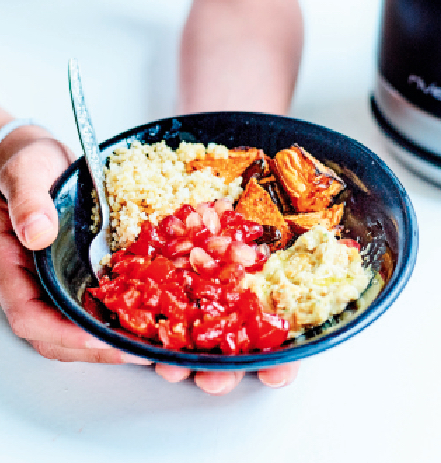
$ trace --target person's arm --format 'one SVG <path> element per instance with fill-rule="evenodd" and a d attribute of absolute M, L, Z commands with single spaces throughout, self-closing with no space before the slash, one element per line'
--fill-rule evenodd
<path fill-rule="evenodd" d="M 237 110 L 286 114 L 289 110 L 300 63 L 303 41 L 303 28 L 301 12 L 297 0 L 194 0 L 183 31 L 180 55 L 178 112 L 182 114 L 207 111 Z M 206 392 L 221 395 L 229 392 L 242 380 L 243 372 L 196 372 L 195 383 Z M 258 375 L 261 381 L 268 386 L 279 387 L 291 383 L 296 376 L 299 366 L 298 362 L 259 371 Z M 181 368 L 157 364 L 156 371 L 167 379 L 175 375 L 178 381 Z"/>
<path fill-rule="evenodd" d="M 286 114 L 289 109 L 296 81 L 301 56 L 303 41 L 303 28 L 301 12 L 297 0 L 194 0 L 183 32 L 180 55 L 179 90 L 178 113 L 188 113 L 206 111 L 233 110 L 253 111 Z"/>

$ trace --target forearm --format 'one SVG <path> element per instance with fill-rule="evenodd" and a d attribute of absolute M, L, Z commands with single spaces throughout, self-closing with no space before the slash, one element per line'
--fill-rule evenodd
<path fill-rule="evenodd" d="M 183 113 L 218 110 L 234 110 L 257 111 L 284 114 L 288 111 L 295 85 L 302 51 L 303 35 L 301 12 L 296 0 L 195 0 L 184 28 L 181 45 L 179 83 L 179 95 L 178 112 Z"/>

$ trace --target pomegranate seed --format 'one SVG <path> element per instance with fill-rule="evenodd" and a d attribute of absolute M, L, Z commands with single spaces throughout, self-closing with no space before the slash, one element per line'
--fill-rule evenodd
<path fill-rule="evenodd" d="M 190 263 L 189 256 L 181 256 L 172 260 L 172 261 L 176 268 L 182 269 L 185 270 L 191 270 L 192 268 Z"/>
<path fill-rule="evenodd" d="M 248 267 L 254 265 L 256 261 L 257 255 L 256 251 L 253 247 L 239 241 L 231 242 L 228 252 L 228 256 L 231 261 L 241 264 L 245 267 Z"/>
<path fill-rule="evenodd" d="M 231 200 L 227 198 L 221 198 L 215 202 L 214 208 L 219 217 L 221 217 L 224 212 L 227 211 L 232 211 L 233 209 L 233 204 Z"/>
<path fill-rule="evenodd" d="M 178 209 L 174 212 L 174 215 L 180 219 L 181 221 L 185 223 L 187 218 L 190 213 L 195 212 L 195 209 L 191 205 L 185 204 Z"/>
<path fill-rule="evenodd" d="M 186 228 L 184 223 L 177 217 L 173 215 L 169 215 L 163 219 L 158 225 L 159 231 L 163 234 L 168 238 L 175 238 L 184 236 L 186 233 Z"/>
<path fill-rule="evenodd" d="M 192 241 L 187 239 L 178 238 L 170 241 L 163 246 L 162 251 L 165 256 L 171 259 L 189 254 L 194 245 Z"/>
<path fill-rule="evenodd" d="M 194 247 L 190 253 L 190 263 L 195 272 L 205 276 L 206 275 L 208 276 L 213 274 L 218 268 L 218 263 L 203 249 L 199 247 Z"/>
<path fill-rule="evenodd" d="M 159 249 L 166 243 L 166 238 L 161 234 L 156 226 L 147 221 L 141 225 L 141 231 L 135 243 L 143 243 L 143 245 L 148 244 L 158 249 Z"/>
<path fill-rule="evenodd" d="M 247 267 L 247 272 L 249 272 L 253 273 L 262 270 L 264 265 L 270 256 L 271 252 L 269 247 L 266 243 L 262 243 L 254 248 L 256 252 L 256 261 L 254 265 Z"/>
<path fill-rule="evenodd" d="M 222 215 L 221 219 L 221 223 L 222 227 L 223 228 L 227 226 L 235 224 L 242 223 L 244 219 L 242 215 L 243 214 L 238 213 L 234 211 L 225 211 Z"/>
<path fill-rule="evenodd" d="M 243 231 L 244 236 L 243 241 L 247 243 L 248 243 L 255 240 L 259 238 L 263 235 L 263 226 L 255 222 L 254 222 L 247 220 L 241 224 L 239 228 Z"/>
<path fill-rule="evenodd" d="M 137 255 L 146 256 L 144 257 L 154 258 L 157 252 L 157 248 L 153 246 L 148 242 L 146 242 L 146 240 L 139 239 L 128 246 L 127 250 L 131 253 Z"/>
<path fill-rule="evenodd" d="M 196 207 L 196 211 L 202 218 L 204 213 L 207 209 L 212 209 L 214 205 L 214 202 L 205 202 L 198 204 Z"/>
<path fill-rule="evenodd" d="M 193 211 L 187 217 L 185 221 L 186 226 L 189 231 L 191 231 L 202 228 L 203 226 L 202 218 L 201 217 L 197 212 Z"/>
<path fill-rule="evenodd" d="M 259 255 L 259 254 L 263 256 L 265 259 L 266 260 L 270 257 L 271 253 L 269 246 L 265 243 L 261 243 L 263 244 L 258 245 L 256 249 L 257 254 Z"/>
<path fill-rule="evenodd" d="M 203 228 L 199 230 L 194 233 L 191 233 L 190 235 L 196 247 L 204 247 L 203 245 L 208 238 L 212 235 L 209 229 L 204 226 Z"/>
<path fill-rule="evenodd" d="M 231 225 L 233 226 L 228 226 L 222 229 L 221 233 L 219 234 L 222 236 L 226 236 L 231 237 L 233 241 L 244 241 L 244 233 L 242 229 L 241 228 L 237 228 L 237 225 Z"/>
<path fill-rule="evenodd" d="M 221 229 L 221 225 L 218 214 L 216 212 L 213 208 L 207 208 L 203 213 L 202 219 L 204 224 L 213 235 L 215 235 L 219 233 Z"/>
<path fill-rule="evenodd" d="M 224 255 L 229 246 L 232 241 L 232 238 L 228 236 L 210 236 L 205 242 L 203 247 L 209 254 L 216 257 L 220 257 Z"/>
<path fill-rule="evenodd" d="M 223 283 L 231 283 L 235 284 L 239 282 L 245 275 L 245 270 L 243 265 L 239 263 L 231 263 L 224 265 L 218 275 L 219 280 Z"/>

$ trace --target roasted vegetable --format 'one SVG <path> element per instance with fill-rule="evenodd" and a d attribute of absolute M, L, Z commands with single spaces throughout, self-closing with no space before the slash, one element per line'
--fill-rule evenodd
<path fill-rule="evenodd" d="M 278 208 L 273 202 L 270 196 L 257 182 L 255 178 L 251 178 L 247 185 L 236 206 L 235 211 L 242 214 L 246 219 L 254 221 L 262 225 L 268 225 L 273 226 L 280 230 L 281 236 L 280 240 L 270 245 L 271 250 L 284 248 L 291 236 L 290 229 Z"/>
<path fill-rule="evenodd" d="M 317 225 L 323 225 L 328 231 L 334 230 L 338 236 L 339 233 L 338 226 L 343 216 L 343 212 L 344 208 L 343 204 L 336 204 L 328 209 L 323 209 L 322 211 L 312 212 L 308 212 L 292 215 L 285 215 L 284 217 L 294 233 L 302 234 L 306 232 Z"/>
<path fill-rule="evenodd" d="M 241 176 L 251 163 L 257 159 L 263 159 L 264 155 L 263 151 L 261 149 L 246 147 L 240 147 L 229 150 L 227 159 L 216 158 L 208 153 L 204 159 L 198 159 L 188 162 L 187 167 L 187 171 L 202 170 L 208 167 L 210 167 L 213 174 L 225 178 L 225 183 L 229 184 L 238 177 Z"/>
<path fill-rule="evenodd" d="M 301 234 L 310 230 L 317 225 L 321 225 L 330 231 L 334 230 L 338 236 L 339 232 L 338 227 L 342 218 L 344 210 L 343 204 L 336 204 L 330 208 L 315 212 L 303 213 L 292 215 L 285 215 L 284 218 L 286 222 L 290 225 L 291 229 L 294 233 Z"/>
<path fill-rule="evenodd" d="M 331 202 L 332 198 L 342 190 L 345 186 L 343 180 L 338 177 L 333 170 L 325 166 L 298 145 L 294 145 L 290 148 L 279 151 L 271 164 L 272 170 L 281 183 L 284 189 L 289 196 L 293 205 L 297 212 L 316 212 L 327 208 Z"/>

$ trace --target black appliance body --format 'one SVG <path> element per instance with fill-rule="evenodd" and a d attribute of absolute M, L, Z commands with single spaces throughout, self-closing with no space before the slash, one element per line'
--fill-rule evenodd
<path fill-rule="evenodd" d="M 441 185 L 441 0 L 384 0 L 378 48 L 378 73 L 371 101 L 371 107 L 378 124 L 386 135 L 391 148 L 398 157 L 409 167 L 425 177 Z"/>

